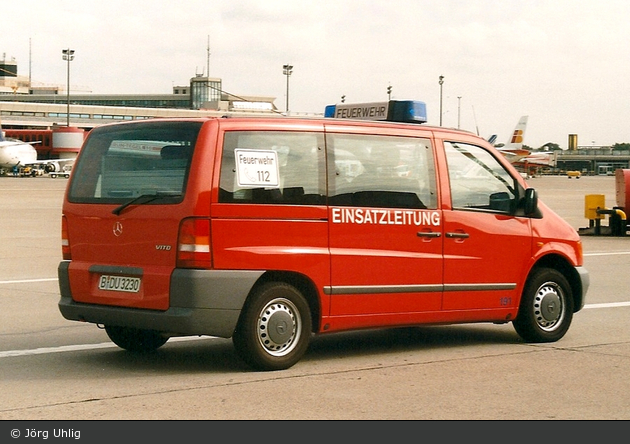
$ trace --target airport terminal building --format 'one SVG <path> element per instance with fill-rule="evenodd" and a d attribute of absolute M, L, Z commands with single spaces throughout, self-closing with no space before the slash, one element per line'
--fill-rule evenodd
<path fill-rule="evenodd" d="M 17 62 L 5 58 L 0 61 L 0 116 L 4 128 L 43 128 L 55 125 L 65 125 L 69 119 L 72 125 L 88 129 L 111 120 L 129 120 L 155 117 L 178 116 L 268 115 L 281 114 L 274 104 L 275 97 L 265 97 L 230 94 L 222 90 L 222 79 L 199 76 L 192 77 L 188 86 L 174 86 L 171 94 L 83 94 L 69 93 L 61 86 L 33 86 L 29 78 L 17 75 Z"/>

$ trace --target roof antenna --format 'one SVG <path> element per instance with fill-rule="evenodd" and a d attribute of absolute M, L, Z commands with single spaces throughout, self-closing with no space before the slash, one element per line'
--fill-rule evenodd
<path fill-rule="evenodd" d="M 207 43 L 207 68 L 206 77 L 211 77 L 209 76 L 210 58 L 210 38 L 208 34 Z"/>
<path fill-rule="evenodd" d="M 477 136 L 479 136 L 479 131 L 477 122 L 476 115 L 474 107 L 474 105 L 472 105 L 473 114 L 475 122 L 476 132 L 477 132 Z"/>

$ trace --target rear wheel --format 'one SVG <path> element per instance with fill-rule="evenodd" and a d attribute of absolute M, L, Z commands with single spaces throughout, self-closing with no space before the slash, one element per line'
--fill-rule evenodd
<path fill-rule="evenodd" d="M 565 277 L 558 270 L 547 268 L 542 268 L 533 272 L 525 286 L 517 318 L 513 321 L 513 325 L 518 334 L 527 342 L 553 342 L 562 338 L 568 330 L 572 320 L 573 310 L 573 297 L 570 285 Z"/>
<path fill-rule="evenodd" d="M 312 326 L 311 315 L 308 303 L 300 292 L 294 287 L 288 284 L 280 282 L 270 282 L 263 285 L 254 292 L 244 309 L 233 337 L 233 342 L 237 352 L 243 360 L 255 369 L 264 370 L 279 370 L 289 368 L 299 361 L 308 348 Z"/>
<path fill-rule="evenodd" d="M 146 330 L 114 326 L 105 326 L 105 330 L 110 339 L 118 346 L 126 350 L 134 352 L 150 352 L 156 350 L 168 341 L 168 337 L 163 336 L 157 332 L 150 330 Z"/>

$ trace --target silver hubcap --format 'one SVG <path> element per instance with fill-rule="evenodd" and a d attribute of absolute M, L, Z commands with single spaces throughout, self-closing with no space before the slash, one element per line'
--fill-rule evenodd
<path fill-rule="evenodd" d="M 534 313 L 536 321 L 541 328 L 546 331 L 552 331 L 560 325 L 564 315 L 564 296 L 560 287 L 551 281 L 542 285 L 539 289 L 534 300 Z"/>
<path fill-rule="evenodd" d="M 284 298 L 278 298 L 269 302 L 260 313 L 258 321 L 258 338 L 260 343 L 268 353 L 274 356 L 283 356 L 289 353 L 296 345 L 302 329 L 298 310 L 292 302 Z"/>

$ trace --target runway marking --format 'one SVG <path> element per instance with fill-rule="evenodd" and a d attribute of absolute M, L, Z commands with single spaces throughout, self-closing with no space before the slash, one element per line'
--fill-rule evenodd
<path fill-rule="evenodd" d="M 27 356 L 31 355 L 48 354 L 61 352 L 65 352 L 98 349 L 103 348 L 116 347 L 116 345 L 112 343 L 101 343 L 99 344 L 87 344 L 64 346 L 40 348 L 27 350 L 12 350 L 0 352 L 0 358 L 11 357 Z"/>
<path fill-rule="evenodd" d="M 28 279 L 14 280 L 10 280 L 0 281 L 0 284 L 7 284 L 24 283 L 45 282 L 58 281 L 58 278 L 41 278 L 39 279 Z"/>
<path fill-rule="evenodd" d="M 16 357 L 36 355 L 78 351 L 111 348 L 118 347 L 112 342 L 106 342 L 108 343 L 87 344 L 83 344 L 63 346 L 38 348 L 34 349 L 0 351 L 0 358 L 12 357 Z M 203 339 L 212 339 L 212 336 L 192 336 L 190 337 L 180 337 L 170 338 L 168 342 L 181 342 L 198 340 Z"/>
<path fill-rule="evenodd" d="M 629 255 L 630 251 L 622 251 L 620 252 L 602 252 L 588 253 L 584 253 L 583 256 L 599 256 L 618 255 Z"/>
<path fill-rule="evenodd" d="M 615 302 L 611 303 L 607 303 L 589 304 L 585 304 L 583 308 L 586 309 L 608 308 L 625 307 L 630 306 L 630 302 Z"/>

